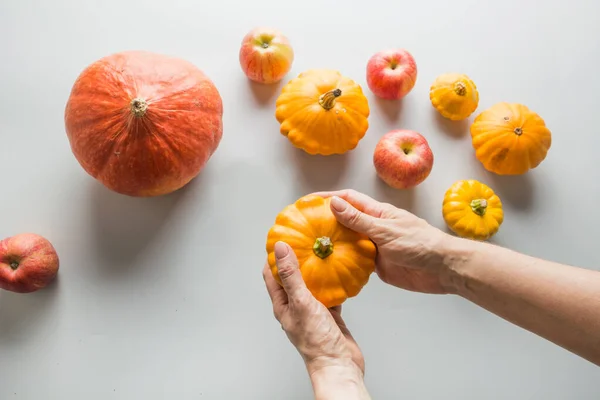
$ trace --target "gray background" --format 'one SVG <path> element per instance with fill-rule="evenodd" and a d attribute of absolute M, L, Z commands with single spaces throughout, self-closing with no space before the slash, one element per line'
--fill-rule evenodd
<path fill-rule="evenodd" d="M 277 213 L 286 205 L 311 191 L 351 187 L 410 210 L 442 228 L 441 203 L 445 190 L 457 179 L 476 178 L 492 186 L 504 201 L 506 220 L 494 242 L 532 255 L 597 269 L 599 226 L 598 108 L 600 49 L 600 4 L 596 1 L 522 1 L 445 0 L 404 2 L 307 0 L 300 3 L 281 1 L 59 1 L 3 0 L 0 6 L 0 168 L 2 175 L 0 238 L 31 230 L 52 240 L 61 256 L 60 279 L 52 286 L 31 296 L 0 292 L 0 399 L 307 399 L 312 393 L 301 361 L 274 319 L 260 274 L 265 257 L 265 236 Z M 384 285 L 374 276 L 359 297 L 346 302 L 344 316 L 367 357 L 367 384 L 375 399 L 600 399 L 600 370 L 589 363 L 456 297 L 414 294 Z M 64 129 L 63 112 L 72 84 L 84 67 L 104 55 L 127 49 L 143 49 L 179 56 L 196 64 L 214 80 L 224 100 L 224 136 L 220 147 L 201 175 L 182 191 L 160 198 L 136 200 L 110 192 L 87 175 L 72 156 Z M 265 87 L 249 83 L 238 65 L 238 50 L 243 35 L 257 24 L 278 27 L 289 36 L 297 57 L 286 80 L 311 67 L 335 68 L 358 81 L 366 91 L 371 105 L 370 129 L 358 148 L 345 156 L 312 157 L 294 149 L 278 131 L 273 106 L 282 84 Z M 466 122 L 452 123 L 442 120 L 429 105 L 428 88 L 437 74 L 452 71 L 466 72 L 479 86 L 481 111 L 499 101 L 523 102 L 543 117 L 553 133 L 553 147 L 539 169 L 523 176 L 503 178 L 486 173 L 474 158 Z M 393 128 L 415 129 L 427 137 L 436 157 L 433 173 L 414 191 L 392 191 L 377 180 L 371 159 L 376 140 Z M 377 101 L 366 86 L 365 66 L 372 53 L 390 47 L 405 47 L 414 54 L 420 71 L 415 89 L 400 103 Z"/>

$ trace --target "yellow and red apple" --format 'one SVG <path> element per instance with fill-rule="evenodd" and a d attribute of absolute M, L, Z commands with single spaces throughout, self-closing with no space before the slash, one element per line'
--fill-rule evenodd
<path fill-rule="evenodd" d="M 239 60 L 243 71 L 249 79 L 256 82 L 268 84 L 280 81 L 290 70 L 294 57 L 294 52 L 287 38 L 280 32 L 276 30 L 268 28 L 256 28 L 248 33 L 243 39 L 239 54 Z"/>
<path fill-rule="evenodd" d="M 415 84 L 417 77 L 417 68 L 416 63 L 413 57 L 407 50 L 401 49 L 394 49 L 379 52 L 372 56 L 367 65 L 367 82 L 370 89 L 375 95 L 381 98 L 389 100 L 395 100 L 403 98 L 411 91 Z"/>
<path fill-rule="evenodd" d="M 373 161 L 378 175 L 385 183 L 394 188 L 401 189 L 408 189 L 416 186 L 425 180 L 429 175 L 433 167 L 434 157 L 427 141 L 422 135 L 414 131 L 408 130 L 394 130 L 384 135 L 379 141 L 375 149 Z"/>
<path fill-rule="evenodd" d="M 17 235 L 0 241 L 0 288 L 19 293 L 27 293 L 36 291 L 45 287 L 56 277 L 59 267 L 59 261 L 57 253 L 51 243 L 44 237 L 31 233 Z"/>

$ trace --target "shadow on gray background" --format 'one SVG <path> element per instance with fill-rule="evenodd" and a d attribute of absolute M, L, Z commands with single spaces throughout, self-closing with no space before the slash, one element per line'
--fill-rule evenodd
<path fill-rule="evenodd" d="M 533 207 L 535 200 L 535 194 L 536 190 L 534 180 L 531 175 L 531 171 L 522 175 L 512 176 L 503 176 L 492 173 L 488 173 L 489 185 L 500 198 L 502 202 L 507 204 L 519 210 L 527 211 Z"/>
<path fill-rule="evenodd" d="M 21 294 L 0 290 L 0 348 L 5 345 L 9 345 L 14 342 L 21 341 L 27 342 L 35 338 L 36 335 L 43 333 L 47 334 L 51 329 L 42 326 L 59 323 L 57 317 L 60 280 L 60 270 L 57 278 L 45 288 L 33 293 Z"/>
<path fill-rule="evenodd" d="M 375 104 L 379 112 L 386 118 L 388 122 L 396 123 L 399 122 L 402 117 L 403 111 L 403 100 L 386 100 L 375 96 Z"/>
<path fill-rule="evenodd" d="M 419 188 L 405 189 L 396 189 L 389 186 L 377 176 L 375 174 L 372 178 L 376 180 L 374 198 L 381 202 L 387 202 L 397 207 L 411 212 L 416 213 L 414 200 L 415 198 L 415 191 Z"/>
<path fill-rule="evenodd" d="M 281 93 L 281 89 L 286 81 L 285 76 L 284 79 L 276 83 L 270 84 L 263 84 L 252 81 L 246 78 L 247 84 L 250 88 L 254 98 L 260 105 L 264 107 L 274 105 L 275 98 Z M 273 114 L 275 113 L 275 109 L 273 107 Z"/>
<path fill-rule="evenodd" d="M 95 183 L 91 189 L 93 191 L 91 208 L 93 228 L 93 242 L 97 252 L 98 266 L 113 273 L 124 273 L 129 269 L 134 268 L 136 258 L 147 248 L 151 245 L 179 203 L 186 193 L 202 183 L 202 173 L 187 185 L 177 191 L 163 196 L 142 198 L 125 196 L 111 191 L 100 184 Z"/>
<path fill-rule="evenodd" d="M 435 122 L 437 128 L 443 132 L 448 136 L 455 139 L 459 139 L 463 138 L 467 136 L 469 132 L 470 118 L 458 121 L 453 121 L 442 116 L 436 109 L 432 107 L 431 110 L 432 118 Z"/>
<path fill-rule="evenodd" d="M 323 155 L 311 155 L 302 150 L 291 146 L 286 146 L 290 152 L 289 157 L 294 164 L 298 180 L 298 184 L 297 188 L 299 197 L 311 193 L 319 191 L 328 191 L 332 188 L 338 187 L 346 171 L 352 156 L 352 151 L 339 155 L 321 156 Z"/>

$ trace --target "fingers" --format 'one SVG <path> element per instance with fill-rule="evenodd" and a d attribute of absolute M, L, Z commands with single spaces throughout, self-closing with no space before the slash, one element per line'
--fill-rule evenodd
<path fill-rule="evenodd" d="M 338 306 L 331 307 L 330 309 L 332 312 L 332 314 L 335 313 L 339 314 L 341 316 L 342 309 L 342 305 L 338 305 Z"/>
<path fill-rule="evenodd" d="M 333 196 L 331 202 L 331 209 L 336 218 L 340 223 L 348 228 L 357 232 L 372 236 L 376 227 L 377 219 L 374 217 L 360 211 L 346 201 L 339 197 Z"/>
<path fill-rule="evenodd" d="M 351 204 L 356 208 L 372 216 L 377 218 L 381 217 L 386 207 L 386 205 L 375 200 L 364 194 L 351 189 L 347 190 L 324 192 L 313 193 L 316 195 L 327 198 L 336 196 L 345 200 Z"/>
<path fill-rule="evenodd" d="M 294 252 L 289 245 L 283 242 L 277 242 L 274 247 L 274 251 L 278 272 L 282 285 L 290 300 L 298 298 L 301 293 L 307 289 L 298 266 L 298 261 Z"/>
<path fill-rule="evenodd" d="M 263 277 L 269 295 L 273 304 L 276 314 L 278 307 L 287 303 L 287 296 L 283 288 L 278 284 L 274 278 L 268 263 L 266 263 L 263 272 Z"/>
<path fill-rule="evenodd" d="M 354 340 L 341 315 L 342 310 L 341 306 L 335 306 L 337 307 L 330 308 L 330 312 L 333 318 L 343 334 L 349 339 L 354 341 Z"/>

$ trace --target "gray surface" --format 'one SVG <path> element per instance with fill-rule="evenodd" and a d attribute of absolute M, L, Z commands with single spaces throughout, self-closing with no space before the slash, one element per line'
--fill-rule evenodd
<path fill-rule="evenodd" d="M 600 5 L 592 0 L 535 2 L 478 0 L 370 3 L 308 0 L 288 11 L 289 1 L 111 1 L 97 2 L 4 0 L 0 6 L 0 167 L 2 171 L 1 238 L 29 230 L 47 236 L 57 247 L 62 261 L 59 283 L 32 296 L 0 292 L 0 399 L 310 399 L 310 387 L 300 359 L 273 318 L 261 276 L 266 232 L 281 208 L 313 190 L 351 187 L 409 209 L 442 228 L 441 203 L 444 192 L 456 179 L 477 178 L 491 185 L 505 202 L 506 220 L 495 242 L 533 255 L 592 268 L 600 267 L 597 251 L 599 190 L 597 96 L 600 90 L 597 67 L 600 62 Z M 600 371 L 590 364 L 456 297 L 418 295 L 385 286 L 375 276 L 360 297 L 345 304 L 345 316 L 367 359 L 367 382 L 374 399 L 600 399 Z M 63 110 L 72 84 L 83 67 L 106 54 L 125 49 L 144 49 L 180 56 L 194 62 L 214 80 L 224 99 L 224 139 L 202 175 L 181 192 L 157 199 L 134 199 L 111 193 L 85 174 L 71 154 L 63 125 Z M 406 46 L 416 58 L 420 74 L 413 92 L 399 105 L 376 100 L 369 92 L 371 129 L 357 149 L 344 157 L 314 158 L 295 150 L 278 132 L 273 103 L 281 86 L 263 87 L 248 83 L 239 68 L 237 54 L 242 36 L 256 24 L 283 28 L 292 42 L 297 58 L 287 79 L 310 67 L 336 67 L 365 87 L 366 60 L 378 49 Z M 538 170 L 521 177 L 499 178 L 485 172 L 474 158 L 466 123 L 447 123 L 436 116 L 429 102 L 428 87 L 438 73 L 461 71 L 471 75 L 481 91 L 480 111 L 499 101 L 522 102 L 541 115 L 553 132 L 553 148 Z M 419 131 L 429 139 L 436 161 L 430 178 L 414 191 L 400 192 L 386 188 L 376 178 L 370 157 L 379 136 L 398 126 Z"/>

